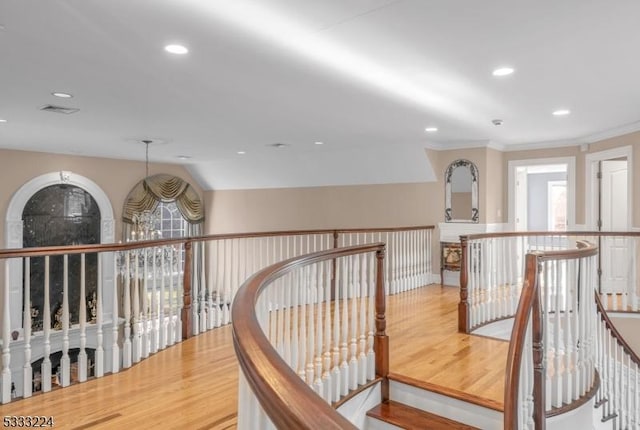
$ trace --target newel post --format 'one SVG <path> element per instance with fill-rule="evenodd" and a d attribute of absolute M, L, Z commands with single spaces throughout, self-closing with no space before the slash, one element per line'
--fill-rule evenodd
<path fill-rule="evenodd" d="M 461 249 L 460 272 L 460 301 L 458 307 L 458 330 L 462 333 L 469 333 L 469 319 L 468 288 L 468 274 L 467 270 L 468 248 L 468 236 L 460 236 Z M 439 258 L 443 258 L 442 254 Z"/>
<path fill-rule="evenodd" d="M 384 269 L 385 247 L 376 252 L 376 260 L 377 264 L 376 271 L 375 323 L 376 327 L 376 333 L 374 338 L 375 364 L 376 375 L 382 378 L 381 392 L 382 402 L 389 400 L 389 383 L 388 379 L 389 365 L 389 339 L 386 333 L 386 299 L 384 287 Z"/>
<path fill-rule="evenodd" d="M 192 317 L 191 306 L 192 300 L 191 296 L 192 260 L 192 241 L 187 241 L 185 244 L 185 257 L 183 271 L 183 306 L 181 311 L 182 331 L 182 339 L 188 339 L 192 335 Z"/>

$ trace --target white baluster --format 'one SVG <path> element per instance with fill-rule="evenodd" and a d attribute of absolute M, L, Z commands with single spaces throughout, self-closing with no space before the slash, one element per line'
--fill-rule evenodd
<path fill-rule="evenodd" d="M 123 368 L 129 368 L 132 364 L 131 324 L 131 277 L 132 277 L 130 264 L 131 260 L 131 251 L 127 250 L 128 251 L 123 251 L 125 268 L 124 283 L 123 305 L 124 321 L 124 333 L 122 352 Z M 81 367 L 79 364 L 79 370 Z"/>
<path fill-rule="evenodd" d="M 177 284 L 178 280 L 179 265 L 178 256 L 179 255 L 174 246 L 170 246 L 169 249 L 170 272 L 169 281 L 169 295 L 168 299 L 169 301 L 168 305 L 169 309 L 168 334 L 168 345 L 174 345 L 178 336 L 176 332 L 177 328 L 177 321 L 179 312 L 177 308 L 177 303 L 178 299 L 175 294 L 178 294 L 179 288 Z M 174 289 L 174 282 L 176 283 Z"/>
<path fill-rule="evenodd" d="M 283 277 L 285 294 L 282 298 L 284 309 L 284 326 L 282 334 L 284 342 L 283 343 L 283 358 L 286 363 L 291 366 L 292 360 L 291 334 L 292 330 L 292 322 L 291 324 L 292 314 L 293 290 L 292 285 L 293 282 L 291 273 L 289 273 Z"/>
<path fill-rule="evenodd" d="M 228 304 L 230 300 L 231 290 L 231 261 L 232 240 L 223 240 L 224 248 L 224 256 L 223 283 L 224 287 L 223 302 L 223 307 L 222 324 L 225 325 L 230 323 L 230 319 L 229 310 Z"/>
<path fill-rule="evenodd" d="M 44 352 L 43 361 L 41 365 L 41 383 L 42 391 L 45 392 L 51 391 L 52 365 L 50 359 L 50 354 L 51 350 L 50 343 L 51 318 L 50 301 L 50 257 L 45 255 L 45 277 L 44 294 L 43 317 L 43 350 Z M 9 315 L 9 312 L 5 310 L 5 315 Z M 8 273 L 8 268 L 6 268 L 6 273 Z M 4 344 L 8 346 L 8 342 Z"/>
<path fill-rule="evenodd" d="M 139 265 L 140 249 L 137 249 L 133 251 L 134 253 L 134 274 L 133 297 L 133 333 L 132 356 L 133 363 L 136 363 L 140 361 L 142 356 L 142 342 L 140 314 L 140 288 Z"/>
<path fill-rule="evenodd" d="M 10 367 L 11 350 L 10 347 L 11 332 L 10 323 L 10 299 L 9 295 L 10 275 L 10 268 L 9 259 L 5 259 L 5 275 L 3 293 L 2 331 L 2 394 L 1 399 L 2 405 L 11 402 L 11 391 L 12 377 Z M 29 272 L 25 272 L 25 276 L 29 276 Z M 44 295 L 48 295 L 46 291 Z"/>
<path fill-rule="evenodd" d="M 23 319 L 24 341 L 24 354 L 23 377 L 23 397 L 27 398 L 32 396 L 32 390 L 33 374 L 31 362 L 31 330 L 32 325 L 31 312 L 31 300 L 30 295 L 31 291 L 30 282 L 30 257 L 24 257 L 24 304 Z M 10 285 L 5 282 L 5 286 Z"/>
<path fill-rule="evenodd" d="M 206 252 L 212 250 L 211 242 L 202 242 L 203 249 L 202 258 L 202 273 L 203 285 L 206 285 L 208 310 L 207 325 L 207 329 L 210 330 L 216 326 L 216 320 L 217 318 L 215 310 L 216 309 L 213 296 L 214 284 L 214 279 L 209 270 L 208 275 L 210 276 L 205 276 L 207 257 L 211 266 L 214 264 L 214 259 L 211 252 Z M 206 282 L 207 278 L 209 282 Z"/>
<path fill-rule="evenodd" d="M 158 349 L 161 350 L 167 348 L 167 324 L 165 307 L 166 287 L 165 280 L 167 276 L 167 259 L 170 258 L 169 253 L 169 248 L 167 247 L 160 248 L 161 253 L 159 273 L 160 277 L 160 290 L 158 304 Z"/>
<path fill-rule="evenodd" d="M 333 333 L 333 344 L 332 357 L 333 361 L 332 374 L 332 386 L 333 390 L 332 401 L 337 401 L 340 399 L 342 387 L 340 365 L 340 344 L 341 346 L 340 337 L 341 332 L 340 317 L 340 293 L 343 273 L 341 269 L 340 260 L 336 260 L 336 265 L 335 288 L 334 292 L 335 296 L 333 318 L 334 316 Z"/>
<path fill-rule="evenodd" d="M 78 310 L 78 321 L 80 325 L 80 350 L 78 353 L 78 381 L 83 382 L 87 380 L 87 370 L 88 366 L 87 349 L 87 295 L 86 260 L 86 254 L 82 253 L 80 256 L 80 307 Z"/>
<path fill-rule="evenodd" d="M 111 359 L 112 365 L 112 373 L 118 373 L 120 369 L 120 353 L 118 341 L 119 334 L 118 323 L 119 325 L 118 304 L 118 256 L 117 252 L 113 252 L 112 256 L 113 258 L 113 265 L 114 269 L 113 278 L 112 301 L 112 343 L 111 347 L 112 353 Z"/>
<path fill-rule="evenodd" d="M 103 295 L 102 272 L 102 254 L 97 254 L 97 288 L 96 319 L 96 339 L 95 362 L 95 375 L 98 379 L 104 375 L 104 361 L 103 338 L 103 331 L 102 327 L 103 315 Z"/>
<path fill-rule="evenodd" d="M 332 344 L 331 321 L 332 290 L 331 285 L 331 262 L 322 262 L 324 285 L 325 289 L 324 300 L 325 317 L 324 318 L 324 338 L 325 344 L 323 356 L 323 373 L 322 378 L 324 391 L 323 392 L 325 400 L 329 403 L 333 400 L 332 379 Z"/>
<path fill-rule="evenodd" d="M 200 333 L 204 333 L 208 327 L 208 307 L 207 292 L 204 269 L 205 271 L 204 248 L 205 242 L 198 242 L 194 244 L 198 250 L 197 258 L 198 257 L 197 263 L 193 266 L 195 271 L 199 268 L 198 286 L 200 295 L 199 300 L 199 304 L 200 312 L 199 310 L 200 319 L 199 321 Z"/>
<path fill-rule="evenodd" d="M 158 318 L 157 289 L 157 274 L 158 270 L 157 266 L 158 248 L 154 247 L 150 249 L 151 253 L 151 270 L 152 284 L 150 296 L 150 305 L 148 314 L 149 322 L 148 320 L 149 334 L 149 353 L 153 354 L 158 351 Z"/>
<path fill-rule="evenodd" d="M 339 260 L 342 273 L 341 291 L 342 301 L 342 309 L 341 326 L 339 326 L 341 333 L 341 346 L 340 350 L 341 356 L 340 371 L 341 389 L 340 393 L 343 396 L 348 394 L 349 380 L 349 371 L 348 362 L 349 358 L 348 354 L 349 318 L 348 306 L 349 280 L 350 276 L 348 262 L 348 257 L 344 257 Z"/>
<path fill-rule="evenodd" d="M 357 355 L 358 335 L 358 318 L 357 318 L 359 295 L 357 286 L 359 286 L 359 255 L 349 256 L 346 262 L 350 273 L 349 289 L 351 302 L 349 332 L 350 330 L 349 355 L 349 390 L 355 390 L 358 385 L 358 359 Z"/>
<path fill-rule="evenodd" d="M 367 254 L 361 254 L 363 255 L 356 257 L 361 259 L 360 270 L 359 285 L 357 285 L 359 292 L 359 316 L 358 347 L 359 352 L 358 359 L 358 384 L 362 385 L 366 383 L 367 375 L 366 341 L 366 333 L 367 329 L 366 324 L 367 309 L 366 305 L 367 301 Z"/>
<path fill-rule="evenodd" d="M 308 271 L 309 267 L 306 266 L 298 270 L 298 278 L 299 284 L 296 289 L 298 292 L 298 303 L 295 308 L 299 308 L 299 323 L 297 357 L 297 366 L 293 368 L 296 369 L 299 376 L 309 384 L 309 382 L 306 377 L 308 335 L 307 337 L 307 307 Z M 302 255 L 302 250 L 300 247 L 300 252 Z"/>
<path fill-rule="evenodd" d="M 308 385 L 313 388 L 313 384 L 315 380 L 314 373 L 315 347 L 316 343 L 315 342 L 315 323 L 316 321 L 314 313 L 315 309 L 315 303 L 312 297 L 313 293 L 313 285 L 315 282 L 315 271 L 318 265 L 314 264 L 306 267 L 306 284 L 303 290 L 303 311 L 306 307 L 308 310 L 308 319 L 303 315 L 303 321 L 308 322 L 308 326 L 304 329 L 306 334 L 308 329 L 307 340 L 303 357 L 305 357 L 304 363 L 306 362 L 304 378 Z M 307 248 L 306 253 L 310 253 L 308 247 Z"/>
<path fill-rule="evenodd" d="M 322 361 L 323 357 L 323 318 L 324 288 L 323 281 L 323 262 L 314 264 L 316 279 L 317 300 L 316 301 L 316 333 L 315 342 L 316 340 L 314 363 L 315 378 L 314 383 L 314 389 L 320 396 L 324 398 L 324 388 L 322 379 L 323 373 L 323 365 Z"/>
<path fill-rule="evenodd" d="M 148 273 L 149 252 L 149 248 L 143 248 L 144 255 L 143 266 L 143 277 L 141 297 L 141 308 L 140 312 L 141 332 L 141 344 L 142 348 L 141 353 L 141 358 L 146 358 L 149 356 L 150 344 L 148 318 L 149 313 L 148 302 L 148 296 L 149 290 L 148 283 L 149 271 Z"/>
<path fill-rule="evenodd" d="M 62 311 L 62 318 L 61 322 L 62 330 L 62 355 L 58 370 L 59 384 L 63 387 L 70 385 L 70 368 L 69 345 L 69 307 L 68 296 L 69 292 L 68 279 L 68 254 L 63 254 L 63 288 Z"/>

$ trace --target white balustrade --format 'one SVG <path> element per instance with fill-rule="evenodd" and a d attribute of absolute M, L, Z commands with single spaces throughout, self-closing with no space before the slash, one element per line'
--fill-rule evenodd
<path fill-rule="evenodd" d="M 35 257 L 43 261 L 44 280 L 36 287 L 31 276 L 24 276 L 21 327 L 12 326 L 11 291 L 4 287 L 2 298 L 0 400 L 5 403 L 16 397 L 31 397 L 35 390 L 47 392 L 56 384 L 63 387 L 124 369 L 182 340 L 182 317 L 184 242 L 173 245 L 145 247 L 143 242 L 129 242 L 126 249 L 84 253 L 72 251 L 54 256 L 22 257 L 20 269 L 29 274 Z M 286 354 L 300 376 L 327 401 L 336 399 L 374 376 L 373 340 L 375 331 L 373 290 L 370 286 L 375 266 L 372 260 L 360 256 L 310 266 L 296 278 L 286 277 L 273 284 L 283 287 L 264 297 L 270 307 L 268 328 L 277 348 Z M 192 301 L 192 332 L 196 334 L 230 323 L 230 308 L 240 286 L 252 274 L 279 261 L 318 251 L 331 249 L 340 244 L 355 245 L 387 241 L 389 251 L 385 260 L 385 290 L 391 294 L 409 290 L 429 283 L 431 278 L 431 229 L 416 228 L 403 230 L 327 231 L 213 238 L 206 241 L 192 239 L 191 295 Z M 53 276 L 50 270 L 54 264 L 62 266 L 61 290 L 53 296 Z M 33 317 L 34 287 L 42 291 L 41 307 Z M 5 258 L 5 278 L 18 265 Z M 290 327 L 296 336 L 285 336 L 285 327 Z M 54 312 L 59 310 L 61 315 L 54 321 Z M 109 276 L 103 280 L 105 270 Z M 92 270 L 89 261 L 95 262 Z"/>

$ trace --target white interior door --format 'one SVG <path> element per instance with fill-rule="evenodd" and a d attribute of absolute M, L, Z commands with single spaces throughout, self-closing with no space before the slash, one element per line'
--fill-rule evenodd
<path fill-rule="evenodd" d="M 627 170 L 627 160 L 602 160 L 600 168 L 601 175 L 599 199 L 600 203 L 600 231 L 628 231 Z M 624 237 L 603 237 L 600 244 L 601 250 L 601 292 L 606 293 L 621 293 L 626 291 L 627 281 L 629 277 L 630 263 L 629 241 Z"/>

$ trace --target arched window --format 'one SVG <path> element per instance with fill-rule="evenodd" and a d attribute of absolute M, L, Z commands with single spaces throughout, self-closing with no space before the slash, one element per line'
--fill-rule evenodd
<path fill-rule="evenodd" d="M 188 221 L 182 216 L 175 202 L 160 202 L 157 207 L 155 213 L 155 217 L 157 220 L 156 230 L 160 232 L 162 238 L 174 238 L 185 237 L 189 235 Z"/>
<path fill-rule="evenodd" d="M 123 233 L 125 241 L 134 238 L 135 221 L 138 216 L 146 211 L 154 213 L 155 223 L 154 230 L 161 230 L 163 238 L 195 236 L 202 233 L 204 220 L 204 210 L 202 202 L 197 193 L 190 184 L 175 176 L 166 174 L 157 174 L 146 178 L 137 183 L 130 192 L 125 201 L 123 209 L 123 218 L 124 226 Z"/>
<path fill-rule="evenodd" d="M 24 248 L 35 247 L 100 243 L 100 211 L 96 202 L 88 192 L 76 186 L 58 184 L 49 186 L 38 191 L 29 199 L 23 211 L 22 218 L 24 223 L 23 234 L 23 244 Z M 32 329 L 41 331 L 43 319 L 45 278 L 44 266 L 45 267 L 44 257 L 32 257 L 30 264 L 30 289 L 32 316 Z M 62 307 L 63 267 L 63 256 L 51 256 L 50 261 L 50 283 L 49 287 L 51 318 L 53 322 L 55 312 Z M 80 302 L 80 255 L 69 255 L 69 301 L 71 309 L 77 310 Z M 97 254 L 89 254 L 86 261 L 87 291 L 89 295 L 95 293 L 97 282 Z M 71 323 L 78 323 L 78 314 L 71 311 Z"/>

